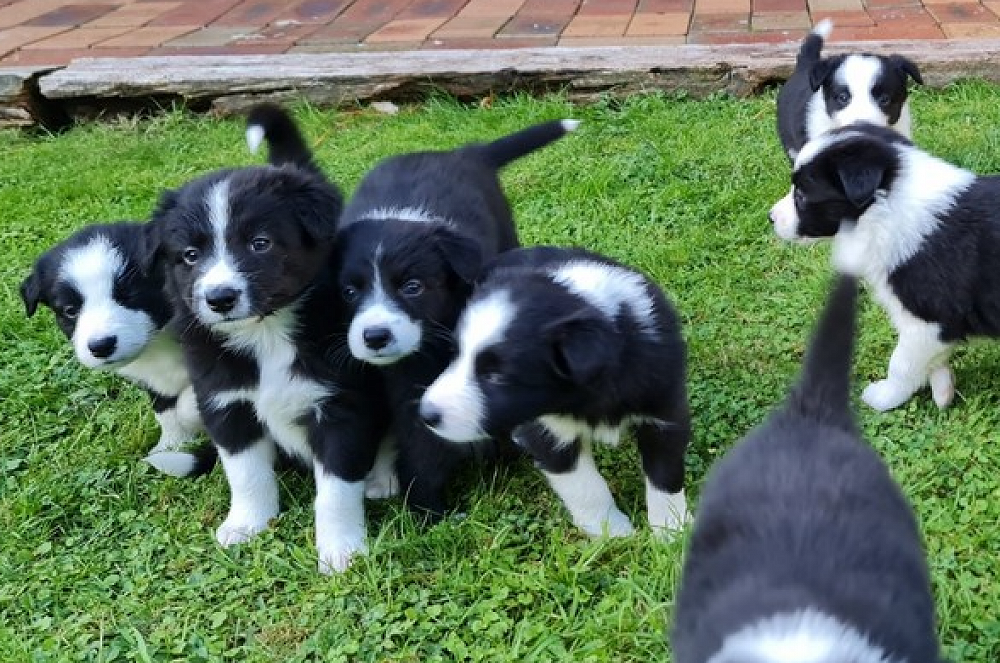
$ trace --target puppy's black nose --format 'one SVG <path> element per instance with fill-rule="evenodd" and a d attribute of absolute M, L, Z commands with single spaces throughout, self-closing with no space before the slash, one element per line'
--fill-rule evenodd
<path fill-rule="evenodd" d="M 239 291 L 230 287 L 218 287 L 208 290 L 205 294 L 205 299 L 208 306 L 212 311 L 219 313 L 226 313 L 232 310 L 235 306 L 239 297 Z"/>
<path fill-rule="evenodd" d="M 90 340 L 87 345 L 92 355 L 96 358 L 102 359 L 110 357 L 114 352 L 117 344 L 117 340 L 116 336 L 108 336 Z"/>
<path fill-rule="evenodd" d="M 433 428 L 437 427 L 442 422 L 442 412 L 437 408 L 422 401 L 419 407 L 419 415 L 426 426 Z"/>
<path fill-rule="evenodd" d="M 373 350 L 379 350 L 384 348 L 392 341 L 393 337 L 391 330 L 386 327 L 372 327 L 363 329 L 363 339 L 366 346 Z"/>

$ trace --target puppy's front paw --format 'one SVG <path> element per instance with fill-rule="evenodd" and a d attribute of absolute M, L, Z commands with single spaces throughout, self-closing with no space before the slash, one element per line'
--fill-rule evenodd
<path fill-rule="evenodd" d="M 591 538 L 599 538 L 605 536 L 616 538 L 629 536 L 633 534 L 634 530 L 631 522 L 628 517 L 616 508 L 612 508 L 605 517 L 591 522 L 577 522 L 578 526 L 588 534 Z"/>
<path fill-rule="evenodd" d="M 270 517 L 243 513 L 235 515 L 232 511 L 216 532 L 216 540 L 224 547 L 246 542 L 268 527 Z"/>
<path fill-rule="evenodd" d="M 355 556 L 364 554 L 367 548 L 362 540 L 352 542 L 340 542 L 336 544 L 323 545 L 319 547 L 319 572 L 328 575 L 345 571 L 350 565 Z"/>
<path fill-rule="evenodd" d="M 934 369 L 931 373 L 929 381 L 933 399 L 936 405 L 941 409 L 947 408 L 953 401 L 955 394 L 955 380 L 954 375 L 949 366 L 944 366 Z"/>
<path fill-rule="evenodd" d="M 895 408 L 906 402 L 912 394 L 910 390 L 900 389 L 898 385 L 890 380 L 882 380 L 871 384 L 864 389 L 861 397 L 863 401 L 877 411 L 884 412 Z"/>

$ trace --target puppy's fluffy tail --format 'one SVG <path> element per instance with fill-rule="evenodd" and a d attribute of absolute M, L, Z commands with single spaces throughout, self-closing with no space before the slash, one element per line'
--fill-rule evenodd
<path fill-rule="evenodd" d="M 495 168 L 500 169 L 513 161 L 547 145 L 575 130 L 579 126 L 579 121 L 567 119 L 541 123 L 509 135 L 487 144 L 475 146 L 483 158 Z"/>
<path fill-rule="evenodd" d="M 143 460 L 164 474 L 182 478 L 192 478 L 206 474 L 214 468 L 218 459 L 218 452 L 213 444 L 208 443 L 189 451 L 165 451 L 148 454 Z"/>
<path fill-rule="evenodd" d="M 812 338 L 798 382 L 788 398 L 785 410 L 789 413 L 822 423 L 838 426 L 853 431 L 856 426 L 850 403 L 850 389 L 856 322 L 857 282 L 854 277 L 842 276 L 835 282 Z"/>
<path fill-rule="evenodd" d="M 831 33 L 833 28 L 833 23 L 831 19 L 827 18 L 817 23 L 803 41 L 797 59 L 797 65 L 810 65 L 818 62 L 821 58 L 821 52 L 825 42 Z"/>
<path fill-rule="evenodd" d="M 313 154 L 291 116 L 279 105 L 272 103 L 261 103 L 252 108 L 247 119 L 246 138 L 249 149 L 253 152 L 257 151 L 262 143 L 266 141 L 268 148 L 268 162 L 274 165 L 292 164 L 317 173 L 321 172 L 313 160 Z"/>

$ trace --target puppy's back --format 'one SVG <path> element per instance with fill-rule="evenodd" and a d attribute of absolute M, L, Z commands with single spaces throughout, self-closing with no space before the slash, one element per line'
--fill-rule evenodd
<path fill-rule="evenodd" d="M 783 634 L 807 637 L 814 652 L 829 652 L 817 661 L 851 660 L 860 663 L 879 663 L 878 652 L 890 653 L 889 661 L 938 661 L 933 602 L 919 531 L 911 509 L 879 457 L 858 435 L 848 398 L 857 291 L 855 280 L 842 277 L 834 288 L 811 345 L 799 381 L 782 408 L 735 447 L 713 469 L 703 491 L 685 566 L 672 637 L 676 663 L 784 660 L 767 656 Z"/>

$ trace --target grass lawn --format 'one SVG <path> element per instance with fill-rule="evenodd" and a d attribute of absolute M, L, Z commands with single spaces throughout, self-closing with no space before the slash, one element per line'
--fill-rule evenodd
<path fill-rule="evenodd" d="M 372 553 L 339 577 L 316 573 L 310 481 L 291 474 L 283 477 L 283 513 L 276 526 L 247 545 L 223 551 L 212 536 L 227 510 L 228 493 L 221 469 L 199 480 L 166 479 L 138 461 L 158 435 L 144 395 L 113 377 L 81 369 L 46 311 L 25 320 L 17 289 L 35 255 L 89 221 L 145 217 L 161 190 L 212 168 L 256 162 L 243 146 L 242 123 L 169 114 L 154 120 L 83 126 L 56 138 L 0 132 L 0 336 L 0 661 L 291 661 L 303 660 L 354 661 L 669 661 L 666 637 L 683 542 L 661 543 L 642 526 L 633 539 L 592 542 L 579 535 L 541 476 L 525 463 L 500 472 L 468 472 L 460 500 L 464 514 L 428 529 L 418 527 L 396 501 L 368 504 Z M 692 505 L 707 467 L 781 400 L 797 368 L 829 277 L 828 246 L 794 247 L 777 241 L 765 213 L 788 188 L 788 168 L 774 134 L 774 99 L 696 101 L 652 96 L 576 108 L 559 98 L 507 100 L 482 109 L 437 100 L 390 117 L 372 112 L 330 113 L 300 108 L 297 114 L 325 169 L 348 190 L 379 157 L 491 138 L 543 119 L 573 117 L 585 120 L 576 134 L 510 167 L 503 175 L 525 242 L 587 246 L 642 268 L 664 285 L 682 313 L 689 350 L 689 385 L 695 431 L 689 462 Z M 888 415 L 860 407 L 863 427 L 910 497 L 922 522 L 934 580 L 944 652 L 955 661 L 989 663 L 1000 659 L 1000 344 L 976 343 L 956 353 L 955 366 L 960 394 L 951 410 L 937 411 L 926 392 Z M 973 83 L 912 96 L 917 142 L 945 158 L 981 172 L 1000 172 L 1000 89 Z M 894 336 L 882 311 L 865 297 L 854 391 L 884 375 Z M 636 523 L 644 523 L 643 488 L 634 447 L 598 455 L 618 502 Z"/>

